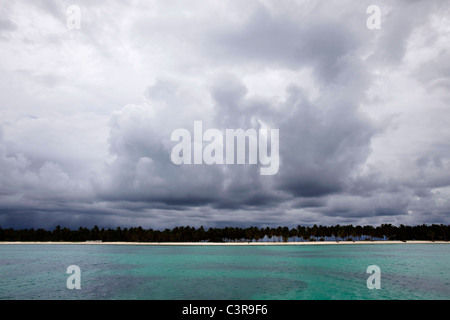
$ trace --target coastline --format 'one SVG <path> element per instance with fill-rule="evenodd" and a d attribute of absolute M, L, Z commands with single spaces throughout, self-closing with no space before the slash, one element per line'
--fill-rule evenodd
<path fill-rule="evenodd" d="M 389 241 L 328 241 L 306 242 L 226 242 L 222 243 L 216 242 L 98 242 L 94 241 L 78 242 L 69 242 L 65 241 L 57 242 L 10 241 L 12 242 L 4 241 L 0 242 L 0 245 L 23 245 L 30 244 L 37 245 L 41 244 L 54 245 L 127 245 L 150 246 L 278 246 L 315 245 L 353 245 L 376 244 L 450 244 L 450 241 L 427 241 L 423 240 L 393 241 L 387 240 Z"/>

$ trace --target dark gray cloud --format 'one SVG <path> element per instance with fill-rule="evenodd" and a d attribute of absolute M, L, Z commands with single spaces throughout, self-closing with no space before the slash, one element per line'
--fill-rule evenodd
<path fill-rule="evenodd" d="M 79 226 L 141 226 L 159 228 L 178 225 L 213 226 L 240 225 L 279 225 L 314 224 L 447 223 L 450 206 L 450 131 L 448 127 L 449 80 L 448 1 L 392 1 L 379 3 L 382 15 L 381 30 L 368 30 L 366 25 L 368 1 L 319 1 L 307 4 L 288 1 L 257 1 L 245 4 L 239 1 L 192 1 L 188 3 L 135 1 L 110 4 L 103 1 L 81 1 L 81 30 L 67 30 L 66 25 L 66 8 L 74 3 L 42 0 L 31 3 L 21 1 L 5 3 L 0 21 L 0 91 L 0 226 L 28 227 Z M 202 120 L 204 129 L 280 129 L 280 165 L 277 175 L 261 176 L 258 165 L 174 165 L 170 157 L 174 142 L 170 139 L 172 131 L 182 127 L 193 133 L 193 123 Z"/>

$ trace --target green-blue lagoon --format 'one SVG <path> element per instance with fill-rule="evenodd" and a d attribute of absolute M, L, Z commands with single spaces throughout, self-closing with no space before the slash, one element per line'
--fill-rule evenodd
<path fill-rule="evenodd" d="M 0 299 L 138 299 L 177 300 L 200 299 L 215 300 L 230 299 L 234 300 L 249 299 L 253 300 L 276 299 L 291 300 L 358 299 L 450 299 L 450 246 L 446 244 L 386 244 L 259 246 L 168 246 L 33 244 L 0 245 Z M 65 273 L 69 265 L 78 265 L 81 272 L 81 289 L 68 289 L 66 283 L 71 274 Z M 380 268 L 381 289 L 368 289 L 367 280 L 370 276 L 366 268 L 374 264 Z"/>

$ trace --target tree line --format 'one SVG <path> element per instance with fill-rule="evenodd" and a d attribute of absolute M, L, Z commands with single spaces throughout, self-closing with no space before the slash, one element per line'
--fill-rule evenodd
<path fill-rule="evenodd" d="M 390 224 L 383 224 L 377 227 L 371 226 L 337 225 L 333 226 L 303 226 L 299 225 L 295 228 L 281 227 L 268 227 L 262 228 L 253 226 L 245 228 L 236 227 L 210 228 L 206 229 L 202 226 L 198 228 L 187 226 L 161 230 L 145 229 L 138 227 L 106 229 L 95 226 L 91 229 L 81 227 L 75 231 L 58 225 L 54 230 L 38 229 L 24 229 L 16 230 L 12 228 L 0 228 L 0 241 L 66 241 L 83 242 L 93 240 L 100 240 L 106 242 L 203 242 L 234 242 L 275 241 L 279 242 L 296 241 L 360 241 L 383 240 L 417 240 L 448 241 L 450 234 L 448 225 L 440 224 L 408 226 L 403 225 L 397 226 Z"/>

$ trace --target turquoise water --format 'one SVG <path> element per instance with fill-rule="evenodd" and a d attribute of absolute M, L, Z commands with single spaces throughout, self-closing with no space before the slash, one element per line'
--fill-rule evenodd
<path fill-rule="evenodd" d="M 216 299 L 370 299 L 450 299 L 450 244 L 396 244 L 281 246 L 138 246 L 116 245 L 46 245 L 0 245 L 0 299 Z M 79 265 L 81 272 L 81 290 L 68 290 L 65 284 L 70 275 L 65 272 L 69 265 Z M 381 289 L 368 290 L 366 281 L 369 276 L 366 272 L 368 265 L 378 265 L 381 271 Z"/>

